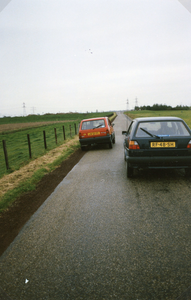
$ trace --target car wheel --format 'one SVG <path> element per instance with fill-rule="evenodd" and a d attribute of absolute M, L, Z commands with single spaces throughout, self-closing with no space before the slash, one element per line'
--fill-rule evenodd
<path fill-rule="evenodd" d="M 132 178 L 133 176 L 133 168 L 128 166 L 130 165 L 129 164 L 126 160 L 126 170 L 127 178 Z"/>
<path fill-rule="evenodd" d="M 126 163 L 126 154 L 124 150 L 124 160 Z"/>
<path fill-rule="evenodd" d="M 112 138 L 109 143 L 109 148 L 112 149 L 113 147 Z"/>
<path fill-rule="evenodd" d="M 115 136 L 113 139 L 113 144 L 115 144 Z"/>
<path fill-rule="evenodd" d="M 86 146 L 81 146 L 81 150 L 84 151 L 86 150 Z"/>

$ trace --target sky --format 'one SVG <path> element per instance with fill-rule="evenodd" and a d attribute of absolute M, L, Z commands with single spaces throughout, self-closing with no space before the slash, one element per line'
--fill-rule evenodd
<path fill-rule="evenodd" d="M 132 109 L 136 106 L 159 104 L 164 104 L 172 106 L 181 105 L 191 106 L 191 0 L 30 0 L 0 0 L 0 117 L 50 113 L 110 111 Z"/>

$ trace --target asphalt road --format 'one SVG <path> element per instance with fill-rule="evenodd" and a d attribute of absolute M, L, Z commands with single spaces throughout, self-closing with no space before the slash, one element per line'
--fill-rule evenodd
<path fill-rule="evenodd" d="M 25 226 L 18 236 L 0 259 L 0 295 L 6 293 L 8 299 L 16 300 L 61 299 L 128 299 L 132 300 L 161 299 L 177 299 L 191 284 L 191 179 L 185 178 L 183 170 L 175 171 L 164 171 L 138 172 L 133 179 L 126 179 L 125 164 L 123 157 L 123 137 L 120 132 L 127 128 L 127 119 L 120 113 L 115 121 L 116 143 L 112 150 L 105 146 L 92 148 L 71 171 Z M 1 299 L 6 299 L 5 294 Z"/>

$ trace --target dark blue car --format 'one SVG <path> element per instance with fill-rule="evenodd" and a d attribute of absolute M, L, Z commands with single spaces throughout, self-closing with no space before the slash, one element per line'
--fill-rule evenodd
<path fill-rule="evenodd" d="M 122 134 L 125 135 L 124 144 L 124 157 L 126 164 L 127 177 L 132 177 L 134 169 L 150 169 L 173 168 L 184 168 L 187 174 L 191 174 L 191 131 L 187 124 L 181 118 L 173 117 L 150 117 L 146 118 L 137 118 L 132 121 L 127 131 L 122 131 Z"/>

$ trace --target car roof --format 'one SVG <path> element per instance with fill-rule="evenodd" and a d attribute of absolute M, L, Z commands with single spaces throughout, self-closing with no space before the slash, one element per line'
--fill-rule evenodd
<path fill-rule="evenodd" d="M 95 118 L 84 119 L 81 121 L 90 121 L 104 119 L 108 117 L 97 117 Z"/>
<path fill-rule="evenodd" d="M 182 121 L 182 119 L 177 117 L 139 117 L 141 118 L 137 118 L 132 121 L 140 122 L 144 121 L 145 122 L 160 121 L 174 121 L 172 120 L 177 121 Z"/>

